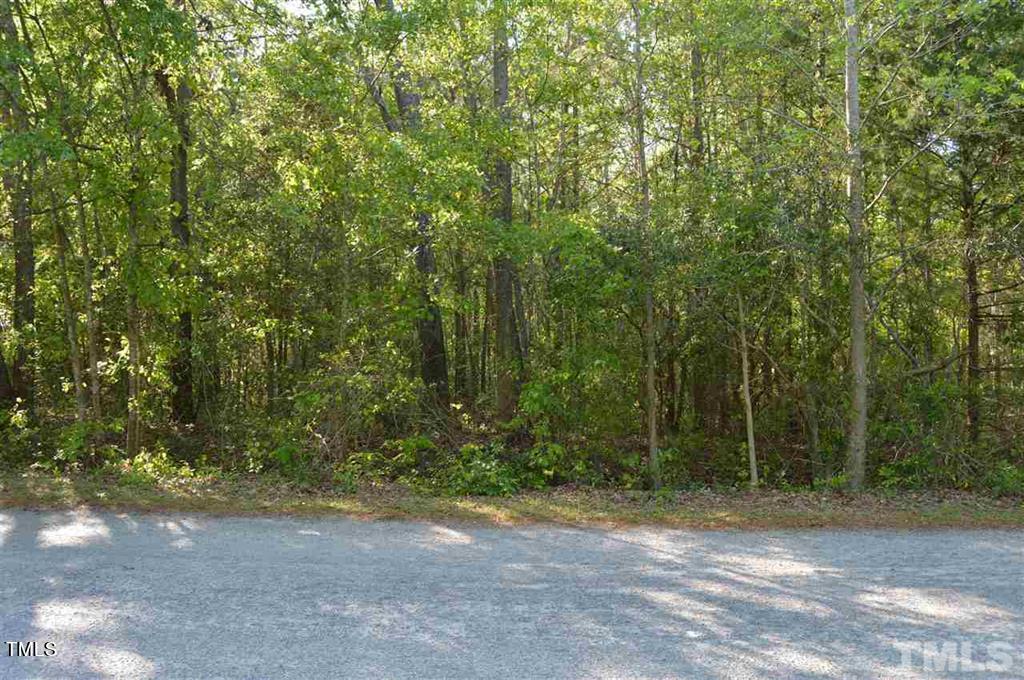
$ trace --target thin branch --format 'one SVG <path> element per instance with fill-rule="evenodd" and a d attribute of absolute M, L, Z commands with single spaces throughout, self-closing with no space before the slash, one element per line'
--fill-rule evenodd
<path fill-rule="evenodd" d="M 891 182 L 912 162 L 929 149 L 937 142 L 944 137 L 945 133 L 952 129 L 955 124 L 959 122 L 960 118 L 955 118 L 938 134 L 933 136 L 931 140 L 922 147 L 917 148 L 913 154 L 912 154 L 884 180 L 879 190 L 865 208 L 865 213 L 868 213 L 879 200 L 883 197 Z"/>

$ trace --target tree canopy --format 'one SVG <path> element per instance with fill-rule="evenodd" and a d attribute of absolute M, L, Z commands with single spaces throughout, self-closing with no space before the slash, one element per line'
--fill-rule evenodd
<path fill-rule="evenodd" d="M 1011 476 L 1024 488 L 1024 10 L 1019 0 L 630 0 L 492 0 L 0 0 L 0 87 L 3 250 L 0 259 L 0 368 L 4 461 L 89 468 L 153 458 L 253 472 L 274 470 L 332 484 L 382 475 L 486 494 L 566 482 L 646 487 L 718 484 L 976 485 Z"/>

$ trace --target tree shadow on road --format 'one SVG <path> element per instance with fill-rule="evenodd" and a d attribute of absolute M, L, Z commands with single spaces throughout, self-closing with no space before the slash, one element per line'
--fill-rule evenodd
<path fill-rule="evenodd" d="M 861 678 L 929 676 L 920 653 L 904 663 L 900 645 L 971 641 L 976 661 L 985 661 L 985 644 L 1011 643 L 1017 656 L 1007 676 L 1020 677 L 1024 629 L 1024 536 L 1015 532 L 693 532 L 656 529 L 609 531 L 555 527 L 488 528 L 455 524 L 114 514 L 77 510 L 62 512 L 0 511 L 0 621 L 5 639 L 56 641 L 59 653 L 52 658 L 0 659 L 0 677 L 540 677 Z"/>

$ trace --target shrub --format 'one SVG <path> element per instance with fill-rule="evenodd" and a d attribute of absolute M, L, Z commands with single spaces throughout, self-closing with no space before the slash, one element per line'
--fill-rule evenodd
<path fill-rule="evenodd" d="M 1024 496 L 1024 467 L 1004 460 L 1000 462 L 985 480 L 985 486 L 996 495 Z"/>
<path fill-rule="evenodd" d="M 131 485 L 149 485 L 157 482 L 192 477 L 194 473 L 186 463 L 179 464 L 174 461 L 163 447 L 158 447 L 153 450 L 144 450 L 132 458 L 119 460 L 108 460 L 103 470 L 118 474 L 123 483 Z"/>
<path fill-rule="evenodd" d="M 446 491 L 453 494 L 466 495 L 506 496 L 518 491 L 522 480 L 520 474 L 504 457 L 504 447 L 499 443 L 493 442 L 485 445 L 469 444 L 462 447 L 449 467 L 443 477 Z"/>
<path fill-rule="evenodd" d="M 661 475 L 661 482 L 665 488 L 674 489 L 682 488 L 688 485 L 691 479 L 687 457 L 678 448 L 669 447 L 660 450 L 658 459 Z"/>
<path fill-rule="evenodd" d="M 936 465 L 934 461 L 935 456 L 930 450 L 926 449 L 903 458 L 880 466 L 877 473 L 880 485 L 884 488 L 893 489 L 920 489 L 932 486 L 955 486 L 957 479 L 955 470 L 943 465 Z"/>
<path fill-rule="evenodd" d="M 428 437 L 423 435 L 417 435 L 392 441 L 385 444 L 385 450 L 392 450 L 396 453 L 387 461 L 387 471 L 390 476 L 405 481 L 413 481 L 427 475 L 431 466 L 437 462 L 438 449 L 434 442 Z"/>
<path fill-rule="evenodd" d="M 38 451 L 38 442 L 40 430 L 31 424 L 27 410 L 19 399 L 16 404 L 7 409 L 0 409 L 0 459 L 7 464 L 22 462 Z"/>
<path fill-rule="evenodd" d="M 531 488 L 540 489 L 566 479 L 571 476 L 571 469 L 567 469 L 568 456 L 565 448 L 559 444 L 551 442 L 543 442 L 536 444 L 527 451 L 524 457 L 524 468 L 522 478 L 523 485 Z"/>
<path fill-rule="evenodd" d="M 79 462 L 87 452 L 88 444 L 91 434 L 94 428 L 91 422 L 75 422 L 60 429 L 58 436 L 54 459 L 63 463 L 73 465 Z"/>

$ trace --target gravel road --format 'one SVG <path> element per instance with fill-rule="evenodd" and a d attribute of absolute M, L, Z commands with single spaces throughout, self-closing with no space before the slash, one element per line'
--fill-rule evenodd
<path fill-rule="evenodd" d="M 246 518 L 82 512 L 0 511 L 0 677 L 309 678 L 359 677 L 460 678 L 737 678 L 1024 677 L 1024 531 L 888 531 L 698 532 L 649 528 L 616 531 L 543 526 L 496 528 L 471 525 L 329 519 Z M 35 641 L 37 656 L 17 656 L 19 643 Z"/>

